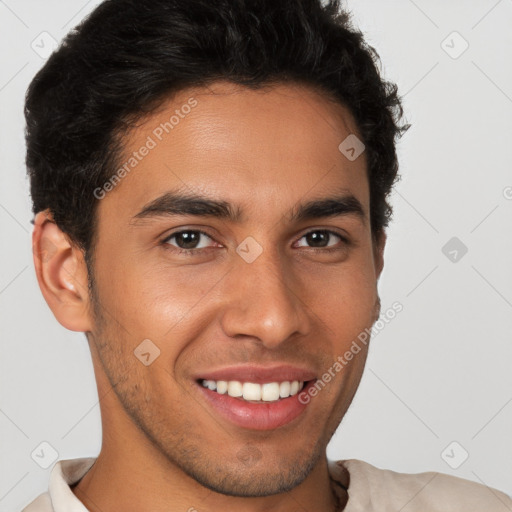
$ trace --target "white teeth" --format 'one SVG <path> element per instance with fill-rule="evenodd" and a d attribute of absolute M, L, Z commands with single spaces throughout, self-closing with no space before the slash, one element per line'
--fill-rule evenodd
<path fill-rule="evenodd" d="M 261 399 L 264 401 L 277 401 L 280 397 L 280 387 L 279 383 L 275 382 L 273 383 L 266 383 L 261 386 Z"/>
<path fill-rule="evenodd" d="M 211 390 L 215 390 L 216 388 L 216 382 L 212 380 L 203 380 L 202 384 L 203 386 L 208 388 Z"/>
<path fill-rule="evenodd" d="M 226 381 L 217 381 L 217 386 L 216 391 L 220 394 L 225 394 L 228 390 L 228 382 Z"/>
<path fill-rule="evenodd" d="M 243 398 L 246 400 L 253 400 L 257 401 L 261 400 L 262 390 L 262 386 L 256 383 L 251 383 L 247 382 L 243 384 Z"/>
<path fill-rule="evenodd" d="M 242 383 L 238 381 L 229 381 L 228 383 L 228 387 L 227 392 L 229 396 L 235 397 L 239 397 L 243 395 L 243 390 Z"/>
<path fill-rule="evenodd" d="M 244 400 L 251 401 L 260 401 L 269 402 L 276 401 L 280 399 L 295 395 L 304 387 L 304 381 L 289 381 L 265 383 L 263 384 L 249 382 L 231 381 L 226 381 L 202 380 L 202 385 L 207 388 L 220 394 L 227 394 L 232 397 L 243 397 Z"/>
<path fill-rule="evenodd" d="M 285 382 L 280 383 L 279 390 L 279 394 L 281 398 L 286 398 L 290 396 L 290 393 L 291 385 L 289 381 L 285 381 Z"/>

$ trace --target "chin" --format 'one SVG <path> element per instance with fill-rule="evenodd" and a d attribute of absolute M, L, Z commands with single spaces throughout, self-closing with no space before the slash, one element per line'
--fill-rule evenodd
<path fill-rule="evenodd" d="M 262 464 L 255 468 L 247 468 L 241 465 L 228 469 L 224 466 L 211 467 L 209 472 L 196 471 L 188 475 L 205 487 L 217 493 L 235 497 L 264 497 L 287 492 L 303 482 L 313 468 L 314 464 L 307 465 L 294 465 L 285 469 L 268 468 Z"/>
<path fill-rule="evenodd" d="M 316 445 L 303 447 L 279 458 L 270 453 L 268 458 L 258 450 L 257 443 L 244 446 L 230 459 L 226 450 L 221 456 L 208 455 L 195 449 L 186 454 L 182 452 L 178 460 L 174 455 L 173 463 L 179 466 L 183 472 L 203 486 L 217 493 L 235 497 L 264 497 L 287 492 L 299 485 L 306 479 L 325 452 L 319 441 Z M 191 453 L 195 454 L 192 458 Z"/>

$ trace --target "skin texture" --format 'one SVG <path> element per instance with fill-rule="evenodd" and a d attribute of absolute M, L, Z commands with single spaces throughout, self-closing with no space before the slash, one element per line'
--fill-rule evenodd
<path fill-rule="evenodd" d="M 60 323 L 70 330 L 86 332 L 91 350 L 100 400 L 103 434 L 102 451 L 89 473 L 72 490 L 91 511 L 190 510 L 293 511 L 299 509 L 331 511 L 335 505 L 328 480 L 326 446 L 348 408 L 360 381 L 366 358 L 366 346 L 342 369 L 295 420 L 274 430 L 260 431 L 238 427 L 221 417 L 205 401 L 193 376 L 202 371 L 250 362 L 261 365 L 286 363 L 313 370 L 319 378 L 366 328 L 371 327 L 379 315 L 377 281 L 383 267 L 384 234 L 373 244 L 369 220 L 369 191 L 364 154 L 351 162 L 338 151 L 338 145 L 357 128 L 347 108 L 329 101 L 307 86 L 284 84 L 256 91 L 219 81 L 209 88 L 183 90 L 142 122 L 123 139 L 127 158 L 145 143 L 154 130 L 192 97 L 199 103 L 160 141 L 98 205 L 97 241 L 93 259 L 94 297 L 88 295 L 85 256 L 54 224 L 48 211 L 37 214 L 33 239 L 37 275 L 43 295 Z M 243 214 L 239 222 L 206 217 L 165 215 L 133 219 L 140 210 L 164 192 L 178 189 L 237 204 Z M 332 195 L 333 191 L 351 192 L 364 206 L 365 220 L 354 215 L 290 222 L 290 213 L 299 203 Z M 184 230 L 205 230 L 192 254 L 179 254 L 179 239 L 163 239 Z M 259 243 L 263 252 L 249 264 L 235 250 L 249 235 Z M 159 348 L 161 354 L 147 367 L 133 353 L 146 338 Z M 316 245 L 304 235 L 323 229 L 333 230 L 326 247 Z M 348 245 L 335 235 L 347 236 Z"/>

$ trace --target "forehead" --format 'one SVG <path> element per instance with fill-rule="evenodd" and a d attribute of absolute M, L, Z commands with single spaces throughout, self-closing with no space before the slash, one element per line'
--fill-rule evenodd
<path fill-rule="evenodd" d="M 263 203 L 265 207 L 292 206 L 299 198 L 319 196 L 342 189 L 355 194 L 367 210 L 369 201 L 365 153 L 351 162 L 338 148 L 347 137 L 359 134 L 355 121 L 347 108 L 330 100 L 310 87 L 296 84 L 279 84 L 255 90 L 227 82 L 217 82 L 208 87 L 184 89 L 166 101 L 154 112 L 142 120 L 121 141 L 124 149 L 119 166 L 127 171 L 108 197 L 108 203 L 135 215 L 141 206 L 168 190 L 180 189 L 216 199 L 221 198 L 237 204 L 245 203 L 249 209 Z"/>

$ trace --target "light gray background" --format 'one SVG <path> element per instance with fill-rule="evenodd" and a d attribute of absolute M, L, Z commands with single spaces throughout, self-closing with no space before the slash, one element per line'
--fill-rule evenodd
<path fill-rule="evenodd" d="M 388 232 L 385 268 L 379 285 L 383 312 L 398 300 L 405 309 L 374 338 L 362 383 L 352 406 L 328 448 L 328 458 L 359 458 L 383 468 L 403 472 L 440 471 L 480 482 L 512 494 L 512 256 L 512 1 L 355 0 L 347 2 L 355 21 L 381 56 L 385 77 L 397 83 L 404 98 L 407 119 L 413 126 L 398 145 L 402 177 L 392 198 L 396 216 Z M 17 511 L 47 488 L 50 467 L 42 470 L 30 455 L 45 440 L 57 450 L 59 459 L 97 455 L 102 441 L 98 399 L 85 335 L 68 332 L 56 322 L 41 295 L 32 269 L 30 203 L 24 166 L 23 99 L 28 83 L 45 61 L 30 45 L 48 45 L 44 30 L 58 41 L 97 4 L 98 0 L 36 1 L 0 0 L 1 69 L 0 82 L 1 125 L 0 130 L 0 220 L 3 249 L 0 254 L 1 368 L 0 424 L 2 444 L 0 450 L 0 511 Z M 452 237 L 457 237 L 469 251 L 454 263 L 441 250 Z M 465 449 L 470 457 L 456 469 L 449 467 L 461 460 Z M 455 59 L 464 41 L 453 30 L 469 43 L 468 49 Z M 455 448 L 441 453 L 455 440 Z"/>

